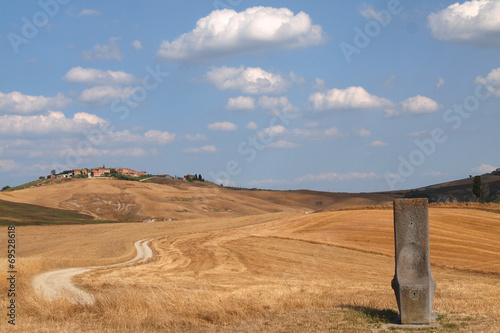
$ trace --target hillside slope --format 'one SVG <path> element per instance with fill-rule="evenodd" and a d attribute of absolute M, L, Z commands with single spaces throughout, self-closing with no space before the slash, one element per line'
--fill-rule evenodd
<path fill-rule="evenodd" d="M 285 211 L 311 211 L 341 208 L 351 206 L 378 205 L 390 205 L 393 199 L 399 196 L 392 194 L 358 194 L 303 191 L 281 191 L 237 190 L 220 187 L 207 182 L 203 183 L 179 181 L 169 184 L 160 184 L 149 182 L 136 182 L 107 179 L 72 179 L 62 182 L 15 191 L 0 192 L 0 200 L 38 205 L 53 208 L 72 210 L 102 220 L 129 221 L 190 219 L 204 217 L 233 217 Z"/>
<path fill-rule="evenodd" d="M 500 202 L 500 175 L 492 174 L 485 174 L 481 176 L 481 195 L 479 199 L 475 197 L 472 191 L 473 187 L 473 178 L 468 178 L 424 187 L 413 190 L 407 191 L 405 197 L 425 197 L 429 199 L 429 202 L 477 202 L 478 200 L 484 202 Z"/>

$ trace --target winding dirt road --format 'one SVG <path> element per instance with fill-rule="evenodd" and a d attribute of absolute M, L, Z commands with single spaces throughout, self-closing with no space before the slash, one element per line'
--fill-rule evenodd
<path fill-rule="evenodd" d="M 68 295 L 71 301 L 76 304 L 93 304 L 95 301 L 93 295 L 77 288 L 71 281 L 72 277 L 89 271 L 94 269 L 116 267 L 136 263 L 142 263 L 152 257 L 153 253 L 148 243 L 155 238 L 149 238 L 135 242 L 134 245 L 137 251 L 136 257 L 125 262 L 103 266 L 97 266 L 78 268 L 72 268 L 53 271 L 48 272 L 37 275 L 33 280 L 33 286 L 38 293 L 42 294 L 51 299 L 55 299 L 65 294 Z"/>

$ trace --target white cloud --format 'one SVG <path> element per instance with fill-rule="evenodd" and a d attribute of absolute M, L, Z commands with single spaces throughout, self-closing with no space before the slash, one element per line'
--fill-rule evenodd
<path fill-rule="evenodd" d="M 492 93 L 500 97 L 500 66 L 499 68 L 493 69 L 486 77 L 480 76 L 476 77 L 475 81 L 473 82 L 476 84 L 480 84 L 485 85 L 488 90 Z"/>
<path fill-rule="evenodd" d="M 281 125 L 276 125 L 264 129 L 261 133 L 267 136 L 272 137 L 285 134 L 287 132 L 286 128 Z"/>
<path fill-rule="evenodd" d="M 121 38 L 114 37 L 109 40 L 108 44 L 100 45 L 102 44 L 97 44 L 93 46 L 92 50 L 86 50 L 81 53 L 83 59 L 88 61 L 93 60 L 115 60 L 119 61 L 123 59 L 125 55 L 121 51 L 119 45 L 115 42 Z"/>
<path fill-rule="evenodd" d="M 318 91 L 322 92 L 326 91 L 325 84 L 324 80 L 319 78 L 315 78 L 315 80 L 312 87 L 313 91 Z"/>
<path fill-rule="evenodd" d="M 255 98 L 247 96 L 240 96 L 238 97 L 229 99 L 226 108 L 232 110 L 251 110 L 255 109 Z"/>
<path fill-rule="evenodd" d="M 258 129 L 258 125 L 254 122 L 252 121 L 248 123 L 245 127 L 250 130 L 256 130 Z"/>
<path fill-rule="evenodd" d="M 258 7 L 253 7 L 240 12 L 229 9 L 218 10 L 212 11 L 209 15 L 198 20 L 195 29 L 188 33 L 183 34 L 172 42 L 166 41 L 162 42 L 157 53 L 158 59 L 192 62 L 204 61 L 232 55 L 246 53 L 275 48 L 293 48 L 321 44 L 326 40 L 320 25 L 313 25 L 308 14 L 301 12 L 295 15 L 292 11 L 286 8 Z"/>
<path fill-rule="evenodd" d="M 245 68 L 241 66 L 237 68 L 222 66 L 224 67 L 217 67 L 206 73 L 208 80 L 214 84 L 220 90 L 240 90 L 244 93 L 251 94 L 264 94 L 268 93 L 273 94 L 279 93 L 285 91 L 289 85 L 288 81 L 279 75 L 267 72 L 259 67 L 255 68 L 251 67 Z"/>
<path fill-rule="evenodd" d="M 367 19 L 372 19 L 381 20 L 381 15 L 374 9 L 373 5 L 364 3 L 360 6 L 359 11 L 360 15 Z M 383 16 L 382 19 L 384 19 Z"/>
<path fill-rule="evenodd" d="M 190 134 L 185 134 L 183 137 L 189 141 L 205 141 L 209 139 L 204 135 L 199 133 L 194 135 Z"/>
<path fill-rule="evenodd" d="M 398 116 L 408 114 L 421 114 L 432 113 L 437 111 L 442 107 L 437 102 L 425 96 L 418 95 L 416 96 L 407 98 L 407 99 L 399 103 L 396 108 L 390 108 L 386 109 L 387 116 Z"/>
<path fill-rule="evenodd" d="M 271 148 L 294 148 L 298 147 L 298 144 L 293 143 L 285 140 L 278 140 L 278 141 L 267 144 L 266 147 Z"/>
<path fill-rule="evenodd" d="M 377 140 L 372 142 L 368 145 L 374 147 L 380 147 L 386 146 L 390 145 L 386 142 L 381 141 Z"/>
<path fill-rule="evenodd" d="M 7 94 L 0 92 L 0 112 L 26 114 L 33 113 L 39 111 L 46 111 L 52 109 L 63 109 L 71 104 L 72 100 L 61 93 L 59 93 L 54 97 L 37 96 L 25 95 L 16 91 L 14 91 Z"/>
<path fill-rule="evenodd" d="M 368 130 L 364 128 L 358 128 L 360 129 L 355 129 L 354 132 L 357 136 L 366 137 L 371 135 L 371 131 Z"/>
<path fill-rule="evenodd" d="M 84 112 L 77 113 L 71 118 L 66 118 L 63 112 L 57 111 L 50 111 L 45 115 L 34 115 L 30 116 L 12 115 L 8 115 L 0 116 L 0 132 L 4 135 L 18 135 L 41 134 L 66 133 L 73 133 L 99 126 L 99 125 L 107 123 L 104 120 L 93 114 L 84 113 Z"/>
<path fill-rule="evenodd" d="M 438 103 L 431 99 L 425 96 L 417 95 L 418 96 L 411 97 L 401 102 L 403 112 L 416 113 L 427 113 L 436 112 L 441 107 Z"/>
<path fill-rule="evenodd" d="M 97 15 L 101 15 L 101 12 L 97 10 L 89 9 L 84 9 L 77 15 L 80 16 L 88 16 Z"/>
<path fill-rule="evenodd" d="M 187 153 L 198 153 L 207 152 L 212 153 L 217 151 L 216 147 L 212 145 L 207 145 L 209 146 L 206 146 L 198 148 L 192 148 L 184 149 L 184 152 Z"/>
<path fill-rule="evenodd" d="M 136 50 L 144 49 L 143 48 L 142 43 L 138 40 L 134 40 L 131 44 L 132 47 Z"/>
<path fill-rule="evenodd" d="M 435 89 L 438 90 L 444 85 L 445 81 L 442 77 L 438 77 L 438 81 L 436 85 Z"/>
<path fill-rule="evenodd" d="M 210 124 L 206 127 L 210 130 L 215 131 L 236 131 L 238 127 L 236 124 L 226 121 L 222 122 L 218 122 Z"/>
<path fill-rule="evenodd" d="M 285 113 L 289 113 L 296 112 L 298 109 L 292 105 L 289 101 L 287 97 L 283 96 L 281 97 L 277 97 L 261 96 L 258 101 L 258 105 L 262 108 L 273 110 L 281 111 Z"/>
<path fill-rule="evenodd" d="M 110 103 L 115 100 L 124 100 L 133 95 L 133 94 L 139 87 L 128 87 L 106 86 L 97 86 L 85 90 L 81 93 L 78 99 L 79 102 L 87 106 L 102 106 Z"/>
<path fill-rule="evenodd" d="M 134 75 L 121 71 L 114 71 L 108 70 L 104 71 L 99 69 L 91 68 L 74 67 L 67 72 L 63 78 L 65 81 L 75 83 L 82 83 L 92 85 L 127 85 L 136 83 L 139 81 Z"/>
<path fill-rule="evenodd" d="M 394 102 L 370 94 L 362 87 L 351 86 L 346 89 L 339 89 L 335 88 L 324 92 L 317 92 L 310 95 L 309 99 L 315 110 L 351 109 L 367 110 L 380 108 L 384 108 L 392 106 Z"/>
<path fill-rule="evenodd" d="M 498 167 L 493 166 L 488 164 L 482 164 L 478 167 L 477 167 L 470 169 L 474 172 L 481 173 L 479 174 L 491 173 L 491 172 L 496 170 Z"/>
<path fill-rule="evenodd" d="M 16 169 L 18 169 L 18 165 L 15 161 L 11 160 L 0 160 L 0 171 L 10 171 Z"/>
<path fill-rule="evenodd" d="M 331 172 L 332 173 L 313 174 L 309 174 L 305 176 L 297 178 L 295 181 L 299 183 L 303 182 L 312 181 L 332 181 L 337 180 L 344 181 L 342 180 L 360 179 L 379 178 L 379 176 L 373 172 L 365 173 L 352 172 L 348 173 L 342 174 Z"/>
<path fill-rule="evenodd" d="M 500 46 L 500 0 L 476 0 L 474 1 L 467 1 L 461 4 L 457 2 L 436 13 L 431 13 L 428 17 L 428 24 L 434 37 L 441 40 L 463 43 L 468 43 L 483 46 L 492 46 L 496 47 Z"/>
<path fill-rule="evenodd" d="M 144 134 L 145 139 L 151 142 L 159 144 L 166 144 L 172 142 L 175 138 L 176 135 L 174 133 L 170 133 L 166 131 L 164 132 L 157 130 L 150 130 Z"/>
<path fill-rule="evenodd" d="M 342 135 L 340 131 L 336 128 L 334 127 L 330 127 L 332 128 L 322 130 L 318 129 L 294 129 L 292 132 L 297 136 L 305 139 L 318 140 L 323 140 L 340 137 Z"/>

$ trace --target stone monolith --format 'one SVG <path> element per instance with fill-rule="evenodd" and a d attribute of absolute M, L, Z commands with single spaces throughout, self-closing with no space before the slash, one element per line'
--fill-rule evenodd
<path fill-rule="evenodd" d="M 395 275 L 392 281 L 392 287 L 395 293 L 400 314 L 401 324 L 430 324 L 432 317 L 432 306 L 436 284 L 431 272 L 430 260 L 428 199 L 396 199 L 394 205 L 395 262 Z"/>

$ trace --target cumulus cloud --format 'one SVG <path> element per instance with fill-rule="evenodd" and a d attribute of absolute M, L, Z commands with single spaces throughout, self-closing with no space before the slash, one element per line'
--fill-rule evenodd
<path fill-rule="evenodd" d="M 166 144 L 172 142 L 175 138 L 176 134 L 170 133 L 166 131 L 163 132 L 158 130 L 150 130 L 144 134 L 145 139 L 151 142 L 159 144 Z"/>
<path fill-rule="evenodd" d="M 372 142 L 368 145 L 374 147 L 380 147 L 386 146 L 390 145 L 386 142 L 381 141 L 377 140 Z"/>
<path fill-rule="evenodd" d="M 263 96 L 258 99 L 258 105 L 262 108 L 273 110 L 281 111 L 285 113 L 291 113 L 297 111 L 298 109 L 289 102 L 288 98 L 284 96 L 280 97 L 276 97 Z"/>
<path fill-rule="evenodd" d="M 121 38 L 114 37 L 109 40 L 108 44 L 97 44 L 93 46 L 92 50 L 86 50 L 81 53 L 83 59 L 88 61 L 93 60 L 114 60 L 119 61 L 123 59 L 125 55 L 121 51 L 119 46 L 116 41 Z"/>
<path fill-rule="evenodd" d="M 184 152 L 187 153 L 202 153 L 204 152 L 213 153 L 217 151 L 216 147 L 213 145 L 203 146 L 205 147 L 196 148 L 196 147 L 184 149 Z"/>
<path fill-rule="evenodd" d="M 72 100 L 61 93 L 59 93 L 54 97 L 37 96 L 25 95 L 16 91 L 5 93 L 0 92 L 0 112 L 5 113 L 9 113 L 28 114 L 40 111 L 46 111 L 52 109 L 63 109 L 71 104 Z"/>
<path fill-rule="evenodd" d="M 226 108 L 232 110 L 251 110 L 255 109 L 255 98 L 248 96 L 240 96 L 238 97 L 229 99 Z"/>
<path fill-rule="evenodd" d="M 320 129 L 295 129 L 291 132 L 297 136 L 305 139 L 316 140 L 325 140 L 335 138 L 342 136 L 342 133 L 335 127 L 330 127 L 332 128 L 322 130 Z"/>
<path fill-rule="evenodd" d="M 259 67 L 255 68 L 251 67 L 245 68 L 241 66 L 237 68 L 222 66 L 224 67 L 217 67 L 208 72 L 207 75 L 208 80 L 214 84 L 220 90 L 240 90 L 244 93 L 251 94 L 274 94 L 282 92 L 286 90 L 289 84 L 289 82 L 280 75 L 267 72 Z"/>
<path fill-rule="evenodd" d="M 352 86 L 345 89 L 339 89 L 335 88 L 324 92 L 316 92 L 310 95 L 309 99 L 312 105 L 315 110 L 353 109 L 362 110 L 367 110 L 383 108 L 393 106 L 394 103 L 389 100 L 369 94 L 364 88 L 357 86 Z"/>
<path fill-rule="evenodd" d="M 500 0 L 476 0 L 474 1 L 467 1 L 461 4 L 457 2 L 438 12 L 432 13 L 428 16 L 428 25 L 434 38 L 442 40 L 460 43 L 466 43 L 475 44 L 481 46 L 487 46 L 500 47 Z"/>
<path fill-rule="evenodd" d="M 132 96 L 134 92 L 139 88 L 135 87 L 129 87 L 107 86 L 97 86 L 85 90 L 79 95 L 78 101 L 84 105 L 94 107 L 106 105 L 110 103 L 115 100 L 124 100 Z"/>
<path fill-rule="evenodd" d="M 86 16 L 101 15 L 101 12 L 97 10 L 89 9 L 84 9 L 77 15 L 80 16 Z"/>
<path fill-rule="evenodd" d="M 162 41 L 157 54 L 158 59 L 191 62 L 199 62 L 234 55 L 276 48 L 293 48 L 321 44 L 326 40 L 321 26 L 313 24 L 309 15 L 303 12 L 295 14 L 287 8 L 253 7 L 241 12 L 229 9 L 217 10 L 213 11 L 207 16 L 200 19 L 196 24 L 196 28 L 172 41 Z"/>
<path fill-rule="evenodd" d="M 138 40 L 134 40 L 131 44 L 132 47 L 136 50 L 144 49 L 143 48 L 142 43 Z"/>
<path fill-rule="evenodd" d="M 284 140 L 278 140 L 278 141 L 267 144 L 266 147 L 271 148 L 275 148 L 282 149 L 289 148 L 287 149 L 295 148 L 299 146 L 298 144 L 294 143 Z"/>
<path fill-rule="evenodd" d="M 399 103 L 399 105 L 395 108 L 390 108 L 386 110 L 388 116 L 398 116 L 408 114 L 421 114 L 432 113 L 437 111 L 442 107 L 437 102 L 425 96 L 417 95 L 418 96 L 411 97 Z"/>
<path fill-rule="evenodd" d="M 121 71 L 102 70 L 93 68 L 74 67 L 67 72 L 63 78 L 65 81 L 73 83 L 80 83 L 92 85 L 127 85 L 136 83 L 139 81 L 134 75 Z"/>
<path fill-rule="evenodd" d="M 280 135 L 287 133 L 287 132 L 286 128 L 281 125 L 274 125 L 276 126 L 271 126 L 267 128 L 266 128 L 260 133 L 267 136 L 272 137 Z"/>
<path fill-rule="evenodd" d="M 480 166 L 470 169 L 474 172 L 476 172 L 481 174 L 490 173 L 493 171 L 495 171 L 498 167 L 493 166 L 488 164 L 481 164 Z"/>
<path fill-rule="evenodd" d="M 500 67 L 495 69 L 494 69 L 484 77 L 483 76 L 479 76 L 475 79 L 474 83 L 477 84 L 481 84 L 485 86 L 492 93 L 500 97 Z"/>
<path fill-rule="evenodd" d="M 93 128 L 106 123 L 104 120 L 93 114 L 83 112 L 77 113 L 71 118 L 66 118 L 63 112 L 57 111 L 50 111 L 44 115 L 33 115 L 29 116 L 15 115 L 6 115 L 0 116 L 0 132 L 4 135 L 19 135 L 69 133 L 80 132 L 87 129 Z"/>
<path fill-rule="evenodd" d="M 236 124 L 226 121 L 222 122 L 216 122 L 208 125 L 207 127 L 209 130 L 216 131 L 236 131 L 238 127 Z"/>
<path fill-rule="evenodd" d="M 248 123 L 245 127 L 250 130 L 256 130 L 258 129 L 258 125 L 254 122 L 252 121 Z"/>

